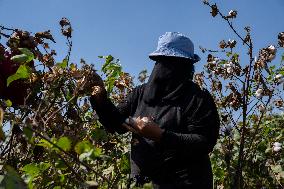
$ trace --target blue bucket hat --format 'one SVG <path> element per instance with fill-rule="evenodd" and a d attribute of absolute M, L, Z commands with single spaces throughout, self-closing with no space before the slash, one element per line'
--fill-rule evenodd
<path fill-rule="evenodd" d="M 197 62 L 201 59 L 200 58 L 197 54 L 194 54 L 194 45 L 190 39 L 184 35 L 178 32 L 166 32 L 164 35 L 160 36 L 158 42 L 158 46 L 156 50 L 150 54 L 149 53 L 149 58 L 155 61 L 158 60 L 163 57 L 169 57 L 183 59 L 188 60 L 193 63 Z"/>

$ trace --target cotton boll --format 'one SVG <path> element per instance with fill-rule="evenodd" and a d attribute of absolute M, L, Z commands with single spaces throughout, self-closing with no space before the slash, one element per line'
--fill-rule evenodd
<path fill-rule="evenodd" d="M 273 151 L 275 152 L 279 152 L 281 150 L 282 146 L 282 144 L 278 142 L 274 142 L 273 145 Z"/>
<path fill-rule="evenodd" d="M 227 73 L 231 74 L 232 73 L 233 73 L 234 70 L 233 67 L 229 67 L 226 69 Z"/>
<path fill-rule="evenodd" d="M 275 80 L 276 78 L 278 80 L 283 78 L 283 75 L 282 74 L 278 74 L 275 76 Z"/>
<path fill-rule="evenodd" d="M 261 98 L 263 95 L 263 91 L 264 93 L 263 89 L 257 89 L 256 93 L 255 91 L 255 95 L 257 98 Z"/>
<path fill-rule="evenodd" d="M 263 105 L 259 105 L 258 110 L 259 108 L 259 111 L 263 113 L 265 110 L 265 106 Z"/>
<path fill-rule="evenodd" d="M 281 149 L 281 147 L 273 147 L 273 151 L 275 152 L 279 152 Z"/>
<path fill-rule="evenodd" d="M 141 120 L 146 123 L 150 122 L 150 119 L 147 117 L 143 117 Z"/>
<path fill-rule="evenodd" d="M 273 146 L 276 147 L 281 147 L 282 145 L 282 144 L 278 142 L 274 142 Z"/>
<path fill-rule="evenodd" d="M 268 47 L 268 48 L 271 53 L 276 53 L 276 49 L 275 46 L 271 45 Z"/>

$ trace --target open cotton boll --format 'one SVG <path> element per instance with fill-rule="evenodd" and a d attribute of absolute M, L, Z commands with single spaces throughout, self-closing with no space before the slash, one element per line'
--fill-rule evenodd
<path fill-rule="evenodd" d="M 274 78 L 278 84 L 284 83 L 284 76 L 281 74 L 277 74 Z"/>
<path fill-rule="evenodd" d="M 273 145 L 273 151 L 275 152 L 279 152 L 282 148 L 282 144 L 278 142 L 274 142 Z"/>
<path fill-rule="evenodd" d="M 264 93 L 263 89 L 257 89 L 256 93 L 255 91 L 255 95 L 257 98 L 261 98 L 263 95 L 263 91 Z"/>
<path fill-rule="evenodd" d="M 260 112 L 264 112 L 265 110 L 265 106 L 263 105 L 259 105 L 258 108 Z"/>
<path fill-rule="evenodd" d="M 141 120 L 146 123 L 150 122 L 151 120 L 147 117 L 143 117 Z"/>
<path fill-rule="evenodd" d="M 276 78 L 278 80 L 283 78 L 283 75 L 282 74 L 278 74 L 275 76 L 275 80 Z"/>
<path fill-rule="evenodd" d="M 271 53 L 276 53 L 276 49 L 275 46 L 271 45 L 267 48 L 269 49 Z"/>
<path fill-rule="evenodd" d="M 275 147 L 277 146 L 273 147 L 273 151 L 275 152 L 279 152 L 281 149 L 281 147 Z"/>
<path fill-rule="evenodd" d="M 274 142 L 273 146 L 276 147 L 281 147 L 282 145 L 282 144 L 278 142 Z"/>

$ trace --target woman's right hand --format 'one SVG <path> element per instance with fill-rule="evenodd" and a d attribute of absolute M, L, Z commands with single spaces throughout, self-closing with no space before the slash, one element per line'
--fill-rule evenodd
<path fill-rule="evenodd" d="M 103 81 L 99 75 L 97 75 L 96 81 L 94 86 L 92 87 L 92 91 L 90 99 L 91 103 L 94 104 L 99 105 L 103 103 L 107 98 L 107 90 L 106 92 L 105 87 Z"/>

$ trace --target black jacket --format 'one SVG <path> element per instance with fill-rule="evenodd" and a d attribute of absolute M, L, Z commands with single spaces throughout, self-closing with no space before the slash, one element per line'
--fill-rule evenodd
<path fill-rule="evenodd" d="M 117 108 L 107 99 L 102 106 L 96 106 L 96 103 L 90 100 L 99 117 L 100 121 L 109 132 L 114 132 L 123 133 L 127 131 L 120 126 L 128 116 L 139 117 L 150 116 L 154 117 L 154 121 L 165 130 L 159 143 L 139 136 L 135 134 L 132 135 L 131 148 L 131 162 L 132 176 L 140 175 L 149 177 L 152 181 L 158 185 L 169 185 L 174 188 L 212 188 L 212 175 L 211 166 L 208 154 L 212 151 L 218 137 L 220 123 L 218 113 L 216 107 L 212 98 L 208 91 L 200 89 L 194 82 L 188 81 L 182 95 L 178 98 L 173 100 L 164 101 L 154 106 L 150 106 L 143 101 L 143 94 L 145 85 L 138 86 L 132 92 Z"/>

